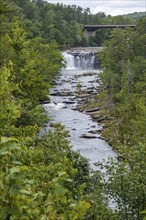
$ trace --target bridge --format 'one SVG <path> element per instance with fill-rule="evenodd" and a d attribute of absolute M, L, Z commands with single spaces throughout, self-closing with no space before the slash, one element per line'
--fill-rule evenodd
<path fill-rule="evenodd" d="M 135 25 L 117 25 L 111 24 L 113 25 L 84 25 L 83 27 L 85 30 L 85 37 L 89 38 L 91 35 L 92 37 L 95 36 L 95 31 L 99 29 L 104 29 L 111 28 L 109 29 L 118 28 L 135 28 Z"/>

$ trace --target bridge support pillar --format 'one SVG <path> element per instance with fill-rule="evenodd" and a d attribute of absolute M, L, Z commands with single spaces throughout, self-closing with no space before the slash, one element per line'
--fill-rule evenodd
<path fill-rule="evenodd" d="M 89 31 L 85 30 L 84 35 L 86 39 L 89 39 L 89 37 L 94 37 L 96 33 L 96 31 Z"/>

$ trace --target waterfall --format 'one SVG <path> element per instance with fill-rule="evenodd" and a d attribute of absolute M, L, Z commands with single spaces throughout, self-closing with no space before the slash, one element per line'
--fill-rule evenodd
<path fill-rule="evenodd" d="M 75 64 L 76 68 L 87 69 L 92 69 L 94 68 L 95 58 L 95 53 L 91 52 L 81 52 L 79 53 L 74 55 L 75 59 Z"/>
<path fill-rule="evenodd" d="M 66 52 L 63 52 L 62 54 L 64 58 L 66 67 L 66 69 L 75 69 L 76 67 L 75 68 L 75 63 L 74 56 Z"/>
<path fill-rule="evenodd" d="M 83 51 L 79 52 L 74 52 L 66 51 L 68 52 L 63 52 L 62 55 L 63 55 L 65 60 L 67 70 L 68 69 L 94 69 L 98 67 L 98 59 L 97 61 L 96 53 L 94 52 L 87 52 Z"/>

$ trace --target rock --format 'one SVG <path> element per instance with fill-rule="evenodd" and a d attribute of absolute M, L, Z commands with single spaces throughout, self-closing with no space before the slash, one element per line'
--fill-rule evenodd
<path fill-rule="evenodd" d="M 97 122 L 100 122 L 106 119 L 106 116 L 102 116 L 104 117 L 97 115 L 99 116 L 93 115 L 92 114 L 92 118 Z"/>
<path fill-rule="evenodd" d="M 102 166 L 102 162 L 95 162 L 94 165 L 97 166 Z"/>
<path fill-rule="evenodd" d="M 86 94 L 79 94 L 75 96 L 78 98 L 85 98 L 90 97 L 90 94 L 86 93 L 88 94 L 84 93 Z"/>
<path fill-rule="evenodd" d="M 103 117 L 96 119 L 97 122 L 101 122 L 106 119 L 105 118 L 105 117 Z"/>
<path fill-rule="evenodd" d="M 58 96 L 59 94 L 59 92 L 58 91 L 50 93 L 51 96 Z"/>
<path fill-rule="evenodd" d="M 90 115 L 93 119 L 94 115 L 96 118 L 96 116 L 98 112 L 98 111 L 94 112 L 90 112 L 85 114 Z"/>
<path fill-rule="evenodd" d="M 100 110 L 100 108 L 98 107 L 94 108 L 92 108 L 85 111 L 87 113 L 96 112 Z"/>
<path fill-rule="evenodd" d="M 40 104 L 49 104 L 50 102 L 50 100 L 39 100 Z"/>
<path fill-rule="evenodd" d="M 98 83 L 101 81 L 98 79 L 95 81 Z"/>
<path fill-rule="evenodd" d="M 62 96 L 70 96 L 74 95 L 73 92 L 67 91 L 69 92 L 61 92 L 57 95 Z"/>
<path fill-rule="evenodd" d="M 78 82 L 74 81 L 69 82 L 72 84 L 76 84 Z"/>
<path fill-rule="evenodd" d="M 87 87 L 88 90 L 92 90 L 97 89 L 93 86 L 89 87 Z"/>
<path fill-rule="evenodd" d="M 88 83 L 94 83 L 94 80 L 90 80 L 92 81 L 88 81 Z"/>
<path fill-rule="evenodd" d="M 98 130 L 93 130 L 95 131 L 90 130 L 92 131 L 88 131 L 88 133 L 97 134 L 98 132 Z"/>
<path fill-rule="evenodd" d="M 94 115 L 91 115 L 94 120 L 98 122 L 101 122 L 105 120 L 110 120 L 114 118 L 107 115 L 103 116 L 99 115 L 98 116 Z"/>
<path fill-rule="evenodd" d="M 99 138 L 98 136 L 98 139 L 105 140 L 104 138 L 100 136 Z"/>
<path fill-rule="evenodd" d="M 89 139 L 96 138 L 98 137 L 93 135 L 87 134 L 83 134 L 79 137 L 82 138 L 84 138 Z"/>
<path fill-rule="evenodd" d="M 75 101 L 63 101 L 63 103 L 68 104 L 75 104 Z"/>
<path fill-rule="evenodd" d="M 98 130 L 97 131 L 98 135 L 99 134 L 103 132 L 103 128 L 102 128 Z"/>
<path fill-rule="evenodd" d="M 91 94 L 93 95 L 97 95 L 97 91 L 92 91 Z"/>
<path fill-rule="evenodd" d="M 78 111 L 78 108 L 76 107 L 74 108 L 73 108 L 70 110 Z"/>
<path fill-rule="evenodd" d="M 76 102 L 76 101 L 75 97 L 71 97 L 70 100 Z"/>
<path fill-rule="evenodd" d="M 118 161 L 124 161 L 126 159 L 125 156 L 126 155 L 118 155 L 117 158 Z"/>

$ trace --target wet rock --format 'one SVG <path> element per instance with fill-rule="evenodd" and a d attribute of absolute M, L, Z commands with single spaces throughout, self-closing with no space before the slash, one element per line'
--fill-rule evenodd
<path fill-rule="evenodd" d="M 89 87 L 87 87 L 88 90 L 92 90 L 97 89 L 93 86 Z"/>
<path fill-rule="evenodd" d="M 98 139 L 105 140 L 104 138 L 100 136 L 99 138 L 98 136 Z"/>
<path fill-rule="evenodd" d="M 56 96 L 60 94 L 57 92 L 53 92 L 49 94 L 52 96 Z"/>
<path fill-rule="evenodd" d="M 79 137 L 82 138 L 84 138 L 89 139 L 96 138 L 98 137 L 93 135 L 87 134 L 83 134 Z"/>
<path fill-rule="evenodd" d="M 92 81 L 88 81 L 88 83 L 94 83 L 94 80 L 90 80 Z"/>
<path fill-rule="evenodd" d="M 96 133 L 101 134 L 103 132 L 103 128 L 102 128 L 96 131 L 98 132 Z"/>
<path fill-rule="evenodd" d="M 62 96 L 72 96 L 73 94 L 73 92 L 61 92 L 57 95 Z"/>
<path fill-rule="evenodd" d="M 63 101 L 63 103 L 68 104 L 75 104 L 75 101 Z"/>
<path fill-rule="evenodd" d="M 76 107 L 74 108 L 73 108 L 70 110 L 78 111 L 78 108 Z"/>
<path fill-rule="evenodd" d="M 50 100 L 39 100 L 40 104 L 49 104 L 50 102 Z"/>
<path fill-rule="evenodd" d="M 100 162 L 95 162 L 94 165 L 97 166 L 102 166 L 102 163 Z"/>
<path fill-rule="evenodd" d="M 92 131 L 88 131 L 88 133 L 94 134 L 98 134 L 98 130 L 92 130 L 94 131 L 90 130 Z"/>
<path fill-rule="evenodd" d="M 74 81 L 69 82 L 72 84 L 76 84 L 78 82 Z"/>
<path fill-rule="evenodd" d="M 75 101 L 76 103 L 76 101 L 75 97 L 71 97 L 70 99 L 71 101 Z"/>
<path fill-rule="evenodd" d="M 97 126 L 94 125 L 92 126 L 91 127 L 91 128 L 95 128 Z"/>
<path fill-rule="evenodd" d="M 96 82 L 99 83 L 101 81 L 98 79 L 96 79 Z"/>

